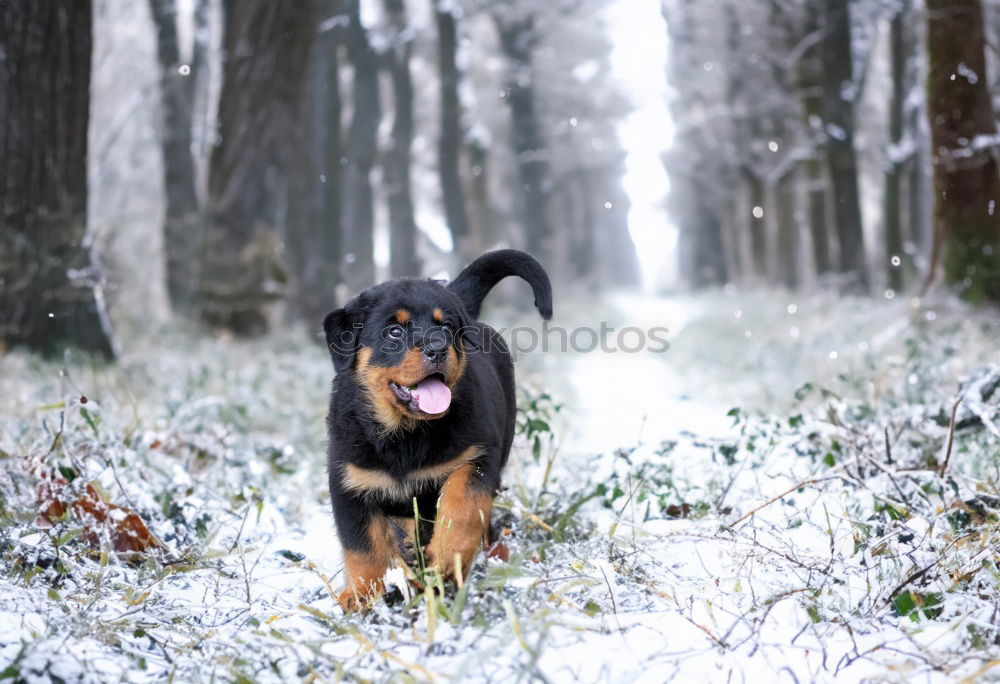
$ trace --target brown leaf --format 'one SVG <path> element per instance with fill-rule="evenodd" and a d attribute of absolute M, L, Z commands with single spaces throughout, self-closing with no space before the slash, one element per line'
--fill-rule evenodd
<path fill-rule="evenodd" d="M 686 518 L 690 515 L 691 507 L 688 503 L 683 503 L 679 505 L 674 504 L 670 505 L 666 508 L 666 515 L 673 518 Z"/>
<path fill-rule="evenodd" d="M 88 540 L 95 548 L 100 546 L 100 531 L 106 530 L 114 549 L 119 552 L 139 552 L 154 548 L 162 548 L 162 544 L 148 529 L 139 515 L 127 509 L 104 501 L 93 484 L 88 484 L 84 493 L 71 504 L 72 509 L 77 518 L 85 525 Z"/>
<path fill-rule="evenodd" d="M 70 510 L 84 527 L 87 541 L 96 548 L 100 548 L 102 536 L 107 536 L 116 552 L 141 552 L 153 548 L 162 548 L 162 544 L 148 529 L 139 515 L 127 509 L 105 501 L 93 484 L 87 484 L 83 493 L 69 503 L 71 493 L 67 491 L 68 482 L 60 477 L 49 478 L 43 473 L 36 489 L 36 515 L 35 524 L 41 527 L 51 527 Z"/>
<path fill-rule="evenodd" d="M 508 547 L 502 542 L 498 541 L 492 545 L 486 554 L 487 558 L 499 558 L 504 562 L 509 562 L 510 555 Z"/>
<path fill-rule="evenodd" d="M 61 497 L 62 491 L 68 483 L 65 479 L 58 477 L 50 480 L 44 472 L 36 488 L 36 512 L 35 523 L 37 527 L 49 528 L 54 525 L 55 520 L 62 518 L 66 512 L 66 507 Z"/>

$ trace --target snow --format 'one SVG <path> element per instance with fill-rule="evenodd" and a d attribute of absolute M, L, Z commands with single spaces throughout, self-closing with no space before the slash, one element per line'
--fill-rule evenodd
<path fill-rule="evenodd" d="M 997 377 L 994 317 L 946 300 L 930 303 L 762 293 L 720 293 L 660 298 L 625 294 L 560 306 L 560 324 L 597 326 L 597 311 L 609 326 L 670 329 L 667 353 L 525 352 L 517 363 L 526 407 L 542 388 L 561 404 L 536 462 L 527 438 L 519 437 L 495 514 L 512 558 L 479 563 L 464 610 L 452 623 L 453 595 L 438 597 L 433 612 L 418 588 L 411 604 L 379 604 L 367 616 L 344 616 L 334 600 L 342 563 L 324 490 L 323 423 L 330 372 L 325 354 L 299 331 L 252 343 L 198 339 L 170 330 L 130 343 L 120 369 L 100 369 L 71 359 L 67 373 L 18 351 L 1 357 L 0 494 L 0 673 L 9 667 L 29 681 L 246 678 L 257 681 L 317 678 L 514 679 L 659 682 L 674 677 L 711 681 L 913 679 L 942 682 L 973 675 L 1000 657 L 996 624 L 998 533 L 995 512 L 961 514 L 963 503 L 996 491 L 997 398 L 987 391 Z M 96 478 L 114 503 L 139 512 L 168 549 L 137 560 L 92 551 L 82 535 L 54 544 L 79 523 L 71 517 L 45 530 L 33 526 L 36 472 L 57 464 L 79 472 L 73 486 Z M 914 619 L 893 612 L 899 586 L 942 602 Z M 945 480 L 926 462 L 944 457 L 950 411 L 960 392 L 955 445 Z M 83 421 L 79 396 L 86 395 L 97 431 Z M 496 309 L 486 317 L 514 325 L 523 320 Z M 787 333 L 791 319 L 801 331 L 797 339 Z"/>

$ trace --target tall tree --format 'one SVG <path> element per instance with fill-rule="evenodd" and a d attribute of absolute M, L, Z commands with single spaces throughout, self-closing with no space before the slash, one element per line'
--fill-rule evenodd
<path fill-rule="evenodd" d="M 390 31 L 389 45 L 385 57 L 392 84 L 393 102 L 393 122 L 390 142 L 384 159 L 385 183 L 390 225 L 390 271 L 392 276 L 420 276 L 420 265 L 416 250 L 417 227 L 414 217 L 411 176 L 412 143 L 414 134 L 413 108 L 414 95 L 410 64 L 412 49 L 412 32 L 408 24 L 404 0 L 383 0 Z"/>
<path fill-rule="evenodd" d="M 888 287 L 896 291 L 902 290 L 904 283 L 903 259 L 905 255 L 902 210 L 902 185 L 905 160 L 901 158 L 901 146 L 903 141 L 907 87 L 907 67 L 908 55 L 906 43 L 905 28 L 909 7 L 909 0 L 900 0 L 890 22 L 890 59 L 892 90 L 889 105 L 889 133 L 890 153 L 886 166 L 883 199 L 883 210 L 886 254 L 885 265 Z"/>
<path fill-rule="evenodd" d="M 374 245 L 374 206 L 371 174 L 377 157 L 377 135 L 381 117 L 378 77 L 379 59 L 360 17 L 360 0 L 348 0 L 345 38 L 348 56 L 353 72 L 352 100 L 353 108 L 343 156 L 343 199 L 341 231 L 343 260 L 342 265 L 343 280 L 352 291 L 363 289 L 375 282 Z"/>
<path fill-rule="evenodd" d="M 804 124 L 813 143 L 814 151 L 804 162 L 808 211 L 808 223 L 812 246 L 812 253 L 817 274 L 822 276 L 834 271 L 834 260 L 831 251 L 828 217 L 829 193 L 828 169 L 823 165 L 824 146 L 828 135 L 822 130 L 823 108 L 823 58 L 820 50 L 824 29 L 821 23 L 821 8 L 811 1 L 804 4 L 804 18 L 799 47 L 801 54 L 798 61 L 798 89 L 801 95 Z"/>
<path fill-rule="evenodd" d="M 504 90 L 511 117 L 511 141 L 518 177 L 517 198 L 518 211 L 524 231 L 526 249 L 542 261 L 547 261 L 551 250 L 552 230 L 547 213 L 549 195 L 554 187 L 548 155 L 537 106 L 536 77 L 534 62 L 534 52 L 538 39 L 535 13 L 530 9 L 508 7 L 502 3 L 493 13 L 499 36 L 501 48 L 508 64 Z"/>
<path fill-rule="evenodd" d="M 987 78 L 984 53 L 983 10 L 980 0 L 926 0 L 928 64 L 927 93 L 933 155 L 935 207 L 934 212 L 936 243 L 942 247 L 945 280 L 971 301 L 1000 301 L 1000 169 L 997 162 L 996 129 Z"/>
<path fill-rule="evenodd" d="M 267 303 L 281 294 L 285 273 L 280 254 L 282 219 L 289 201 L 302 201 L 288 196 L 286 185 L 291 165 L 299 163 L 296 137 L 300 135 L 302 94 L 311 40 L 315 34 L 314 3 L 277 3 L 266 0 L 225 0 L 223 36 L 225 59 L 219 107 L 219 138 L 212 152 L 209 171 L 208 219 L 201 257 L 198 303 L 202 319 L 210 325 L 229 329 L 238 334 L 257 334 L 267 330 Z"/>
<path fill-rule="evenodd" d="M 854 142 L 854 104 L 857 88 L 854 78 L 850 0 L 823 0 L 825 33 L 822 43 L 824 123 L 827 140 L 825 146 L 833 198 L 832 209 L 840 256 L 840 272 L 851 276 L 860 289 L 867 289 L 869 283 L 861 215 L 857 157 Z"/>
<path fill-rule="evenodd" d="M 433 0 L 434 15 L 437 32 L 437 45 L 440 98 L 440 121 L 438 135 L 438 169 L 446 220 L 455 250 L 461 255 L 471 258 L 470 225 L 465 200 L 460 170 L 461 150 L 465 131 L 462 120 L 462 112 L 459 95 L 460 74 L 456 57 L 458 49 L 457 4 L 448 0 Z"/>
<path fill-rule="evenodd" d="M 0 2 L 0 193 L 0 341 L 5 345 L 22 345 L 56 354 L 68 343 L 111 359 L 114 348 L 101 297 L 96 268 L 86 242 L 87 188 L 87 141 L 92 42 L 92 8 L 89 0 L 69 2 Z"/>
<path fill-rule="evenodd" d="M 177 13 L 176 0 L 149 0 L 157 35 L 157 53 L 160 70 L 161 119 L 160 136 L 163 162 L 166 205 L 163 237 L 166 268 L 167 291 L 174 310 L 183 312 L 190 308 L 195 287 L 196 250 L 198 237 L 198 204 L 192 142 L 192 117 L 196 78 L 191 68 L 200 68 L 204 63 L 202 54 L 198 65 L 181 64 L 176 17 Z"/>
<path fill-rule="evenodd" d="M 301 217 L 296 214 L 295 230 L 290 236 L 290 247 L 294 273 L 294 309 L 307 320 L 315 324 L 335 305 L 341 255 L 342 107 L 340 84 L 340 52 L 343 42 L 343 0 L 321 0 L 317 3 L 321 19 L 311 55 L 303 115 L 307 118 L 305 126 L 307 144 L 301 155 L 303 163 L 297 164 L 292 178 L 302 203 L 294 205 L 305 213 Z"/>

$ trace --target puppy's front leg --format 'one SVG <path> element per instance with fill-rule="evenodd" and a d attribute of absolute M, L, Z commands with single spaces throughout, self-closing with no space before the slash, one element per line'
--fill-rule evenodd
<path fill-rule="evenodd" d="M 386 572 L 395 547 L 386 517 L 380 513 L 368 510 L 356 509 L 350 511 L 341 511 L 337 521 L 344 552 L 345 587 L 337 599 L 345 612 L 363 609 L 384 592 L 383 576 Z"/>
<path fill-rule="evenodd" d="M 442 487 L 432 536 L 425 550 L 427 567 L 437 567 L 445 578 L 454 578 L 456 570 L 456 554 L 459 559 L 457 571 L 465 577 L 477 551 L 488 538 L 493 496 L 491 491 L 481 480 L 473 463 L 460 466 L 446 479 Z"/>

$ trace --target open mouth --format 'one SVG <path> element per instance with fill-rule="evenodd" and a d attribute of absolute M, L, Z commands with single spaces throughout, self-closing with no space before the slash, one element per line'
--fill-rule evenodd
<path fill-rule="evenodd" d="M 451 392 L 440 373 L 432 373 L 413 385 L 407 386 L 393 382 L 389 383 L 391 389 L 398 400 L 409 409 L 431 415 L 443 414 L 449 408 L 451 401 Z"/>

